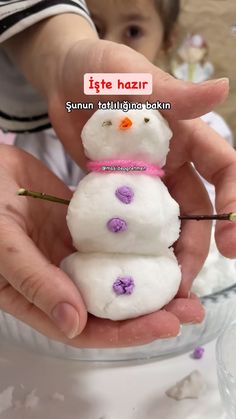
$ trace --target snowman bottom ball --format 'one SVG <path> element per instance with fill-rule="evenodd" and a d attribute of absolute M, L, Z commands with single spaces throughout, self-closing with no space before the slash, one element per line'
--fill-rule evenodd
<path fill-rule="evenodd" d="M 108 254 L 91 253 L 91 254 L 74 253 L 63 260 L 61 267 L 70 277 L 79 289 L 89 313 L 101 318 L 107 318 L 113 320 L 121 320 L 133 318 L 153 312 L 160 309 L 173 299 L 179 288 L 181 277 L 181 271 L 176 258 L 172 250 L 167 250 L 164 255 L 158 256 L 151 256 Z"/>

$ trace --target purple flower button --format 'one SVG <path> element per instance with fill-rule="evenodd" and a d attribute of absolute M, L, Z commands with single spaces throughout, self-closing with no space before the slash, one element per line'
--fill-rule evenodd
<path fill-rule="evenodd" d="M 193 353 L 193 358 L 196 359 L 201 359 L 203 356 L 205 351 L 203 347 L 197 346 L 199 347 L 196 347 Z"/>
<path fill-rule="evenodd" d="M 130 204 L 133 200 L 134 195 L 134 191 L 130 187 L 126 186 L 122 186 L 118 188 L 115 193 L 116 197 L 123 203 L 126 204 Z"/>
<path fill-rule="evenodd" d="M 133 278 L 130 276 L 126 276 L 124 277 L 118 277 L 114 283 L 113 284 L 113 288 L 114 292 L 118 295 L 127 294 L 129 295 L 132 294 L 135 286 Z"/>
<path fill-rule="evenodd" d="M 122 219 L 118 218 L 112 218 L 107 222 L 107 226 L 108 230 L 114 233 L 118 233 L 127 230 L 128 227 L 126 221 Z"/>

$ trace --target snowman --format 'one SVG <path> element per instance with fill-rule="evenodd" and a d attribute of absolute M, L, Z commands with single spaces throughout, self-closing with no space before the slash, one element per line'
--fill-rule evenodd
<path fill-rule="evenodd" d="M 98 317 L 119 320 L 137 317 L 160 309 L 173 299 L 177 292 L 181 281 L 181 271 L 171 246 L 178 239 L 180 231 L 179 206 L 169 193 L 161 178 L 164 174 L 163 168 L 165 164 L 172 133 L 167 123 L 159 112 L 143 109 L 126 112 L 114 110 L 97 110 L 84 127 L 81 135 L 85 154 L 89 160 L 88 167 L 90 172 L 79 184 L 69 204 L 67 216 L 67 223 L 77 252 L 64 259 L 61 266 L 78 287 L 89 313 Z"/>

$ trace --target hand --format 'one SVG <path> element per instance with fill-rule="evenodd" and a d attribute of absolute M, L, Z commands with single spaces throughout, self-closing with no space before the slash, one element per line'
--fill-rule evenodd
<path fill-rule="evenodd" d="M 65 110 L 65 102 L 69 100 L 73 102 L 92 102 L 108 100 L 121 100 L 121 97 L 87 96 L 83 95 L 83 74 L 90 72 L 102 72 L 106 73 L 119 72 L 143 72 L 152 74 L 154 82 L 154 91 L 151 97 L 135 96 L 124 98 L 134 101 L 169 101 L 172 105 L 172 110 L 163 111 L 163 115 L 167 118 L 174 133 L 165 169 L 166 173 L 165 181 L 171 194 L 179 202 L 181 213 L 200 214 L 209 214 L 212 210 L 208 196 L 203 186 L 191 164 L 192 161 L 200 174 L 216 186 L 217 212 L 224 212 L 236 211 L 236 191 L 234 186 L 236 175 L 236 156 L 233 149 L 201 120 L 181 121 L 195 118 L 208 112 L 224 100 L 228 92 L 228 84 L 226 79 L 206 82 L 198 85 L 177 80 L 153 65 L 141 55 L 127 47 L 106 41 L 96 40 L 82 40 L 74 43 L 61 62 L 53 87 L 48 90 L 49 111 L 52 123 L 59 137 L 73 158 L 81 165 L 85 165 L 85 159 L 80 138 L 81 129 L 91 115 L 90 111 L 74 111 L 68 114 Z M 206 222 L 187 221 L 182 223 L 181 235 L 175 248 L 176 255 L 182 267 L 183 278 L 178 296 L 187 297 L 193 280 L 203 265 L 208 252 L 210 239 L 211 223 Z M 216 240 L 220 250 L 225 256 L 236 257 L 236 226 L 228 222 L 218 222 L 216 230 Z"/>
<path fill-rule="evenodd" d="M 177 299 L 164 310 L 132 320 L 116 322 L 96 318 L 87 314 L 84 304 L 78 290 L 68 276 L 57 267 L 63 258 L 74 251 L 66 223 L 66 206 L 16 195 L 17 190 L 23 186 L 33 190 L 44 191 L 69 200 L 72 194 L 67 187 L 39 161 L 30 155 L 11 146 L 0 145 L 0 176 L 1 180 L 0 215 L 0 309 L 9 313 L 49 337 L 77 347 L 113 347 L 135 345 L 147 343 L 158 338 L 178 335 L 180 322 L 200 322 L 204 314 L 199 301 L 193 296 L 189 299 Z M 52 315 L 57 306 L 57 321 Z M 59 304 L 70 304 L 70 307 L 64 305 L 59 308 Z"/>
<path fill-rule="evenodd" d="M 153 103 L 158 100 L 171 102 L 173 109 L 162 112 L 170 124 L 174 134 L 166 166 L 166 183 L 172 195 L 179 202 L 182 213 L 210 213 L 211 205 L 202 184 L 192 169 L 192 161 L 201 175 L 216 185 L 216 199 L 217 211 L 235 211 L 236 203 L 236 195 L 234 186 L 236 173 L 236 161 L 235 152 L 214 132 L 201 121 L 195 120 L 182 122 L 183 120 L 192 119 L 205 114 L 224 101 L 228 92 L 228 84 L 226 79 L 209 81 L 198 85 L 187 82 L 179 81 L 154 66 L 140 54 L 125 46 L 106 41 L 99 40 L 89 24 L 80 16 L 73 14 L 64 14 L 44 20 L 7 41 L 5 46 L 6 51 L 22 70 L 27 78 L 38 88 L 47 99 L 51 121 L 59 137 L 75 161 L 81 165 L 85 165 L 85 159 L 80 138 L 82 127 L 91 115 L 88 111 L 75 111 L 69 114 L 65 109 L 65 101 L 74 101 L 92 102 L 106 99 L 117 100 L 125 97 L 87 96 L 83 95 L 83 75 L 87 72 L 136 72 L 152 73 L 154 82 L 154 90 L 151 97 L 135 96 L 124 98 L 134 101 L 148 100 Z M 201 268 L 208 253 L 211 226 L 209 222 L 188 221 L 182 224 L 182 232 L 175 249 L 179 261 L 182 267 L 183 278 L 178 296 L 187 297 L 194 278 Z M 226 222 L 218 222 L 216 228 L 216 241 L 220 250 L 225 256 L 236 257 L 236 225 Z"/>

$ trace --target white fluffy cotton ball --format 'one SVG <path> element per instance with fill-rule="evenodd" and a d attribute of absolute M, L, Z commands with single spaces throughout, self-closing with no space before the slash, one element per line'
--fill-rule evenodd
<path fill-rule="evenodd" d="M 111 110 L 100 110 L 96 111 L 83 128 L 81 136 L 86 156 L 92 160 L 121 159 L 130 159 L 143 160 L 153 164 L 157 164 L 161 167 L 165 164 L 167 154 L 169 150 L 169 142 L 172 136 L 172 133 L 166 121 L 158 111 L 144 109 L 142 111 L 132 110 L 127 112 Z"/>

